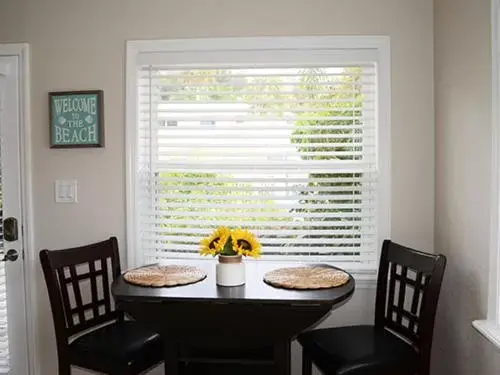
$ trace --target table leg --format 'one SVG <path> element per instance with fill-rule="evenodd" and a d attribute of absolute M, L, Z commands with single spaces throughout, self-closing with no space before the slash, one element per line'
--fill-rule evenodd
<path fill-rule="evenodd" d="M 180 375 L 179 366 L 179 347 L 176 343 L 170 342 L 164 342 L 164 354 L 165 362 L 164 360 L 165 375 Z"/>
<path fill-rule="evenodd" d="M 291 348 L 291 344 L 290 340 L 282 341 L 274 344 L 274 368 L 273 375 L 291 375 L 291 352 L 290 354 Z"/>

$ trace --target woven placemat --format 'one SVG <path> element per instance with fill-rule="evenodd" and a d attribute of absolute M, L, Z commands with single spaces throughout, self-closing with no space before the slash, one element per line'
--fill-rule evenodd
<path fill-rule="evenodd" d="M 265 282 L 273 286 L 288 289 L 292 289 L 309 290 L 331 288 L 342 286 L 348 282 L 350 277 L 346 272 L 331 267 L 313 266 L 305 266 L 303 267 L 292 267 L 276 269 L 265 274 L 264 279 Z"/>
<path fill-rule="evenodd" d="M 205 271 L 193 266 L 181 265 L 151 265 L 127 271 L 124 275 L 124 279 L 129 283 L 142 286 L 163 287 L 168 287 L 184 285 L 195 283 L 206 278 L 207 275 Z"/>

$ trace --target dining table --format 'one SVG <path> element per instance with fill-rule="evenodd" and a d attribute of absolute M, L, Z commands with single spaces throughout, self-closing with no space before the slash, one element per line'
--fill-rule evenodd
<path fill-rule="evenodd" d="M 250 261 L 245 263 L 246 278 L 244 286 L 217 286 L 215 272 L 216 260 L 187 259 L 180 261 L 164 262 L 160 264 L 180 264 L 198 267 L 206 272 L 206 278 L 194 284 L 171 287 L 147 287 L 130 284 L 121 276 L 113 280 L 112 291 L 116 305 L 136 321 L 161 334 L 164 341 L 165 373 L 169 375 L 184 374 L 186 368 L 218 364 L 226 366 L 245 366 L 255 368 L 254 373 L 264 374 L 266 368 L 272 375 L 291 375 L 291 341 L 300 333 L 312 327 L 326 317 L 329 313 L 349 300 L 355 289 L 355 279 L 350 275 L 347 283 L 338 287 L 313 290 L 293 290 L 280 288 L 269 285 L 263 279 L 267 272 L 281 267 L 302 266 L 307 264 L 269 261 Z M 210 371 L 200 371 L 206 375 Z"/>

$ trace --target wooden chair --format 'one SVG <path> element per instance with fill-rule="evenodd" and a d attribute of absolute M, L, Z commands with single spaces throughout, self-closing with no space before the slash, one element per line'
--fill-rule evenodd
<path fill-rule="evenodd" d="M 40 258 L 49 296 L 56 336 L 59 368 L 59 375 L 70 375 L 72 365 L 111 375 L 131 375 L 138 374 L 162 361 L 163 351 L 161 340 L 158 334 L 145 329 L 132 321 L 125 321 L 123 312 L 113 309 L 110 293 L 110 280 L 114 280 L 120 273 L 120 265 L 117 240 L 114 236 L 105 241 L 84 246 L 55 251 L 41 250 Z M 87 295 L 90 295 L 90 302 L 85 303 Z M 87 294 L 84 286 L 91 289 Z"/>
<path fill-rule="evenodd" d="M 371 326 L 353 326 L 314 330 L 301 334 L 298 339 L 303 348 L 303 358 L 302 371 L 303 375 L 311 375 L 313 362 L 324 374 L 347 375 L 428 375 L 429 371 L 434 323 L 441 285 L 447 259 L 442 255 L 429 254 L 411 249 L 386 240 L 383 244 L 377 283 L 375 314 L 375 324 Z"/>

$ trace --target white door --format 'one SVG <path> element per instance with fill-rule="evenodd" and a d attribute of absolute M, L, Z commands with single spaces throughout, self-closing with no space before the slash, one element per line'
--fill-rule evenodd
<path fill-rule="evenodd" d="M 20 113 L 20 70 L 17 56 L 0 56 L 0 215 L 0 235 L 0 374 L 19 375 L 28 375 L 27 344 L 26 303 L 24 267 L 22 217 L 21 186 Z"/>

